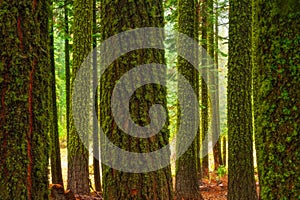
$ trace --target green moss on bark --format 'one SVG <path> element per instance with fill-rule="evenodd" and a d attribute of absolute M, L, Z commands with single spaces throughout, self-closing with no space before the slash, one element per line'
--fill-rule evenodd
<path fill-rule="evenodd" d="M 300 51 L 299 47 L 300 41 L 300 20 L 299 1 L 293 0 L 287 1 L 277 0 L 270 3 L 260 0 L 253 0 L 255 10 L 253 18 L 255 23 L 254 32 L 255 50 L 254 65 L 254 81 L 255 125 L 256 147 L 257 151 L 261 199 L 300 199 L 300 151 L 299 147 L 300 139 L 300 116 L 299 112 L 300 106 L 300 55 Z"/>
<path fill-rule="evenodd" d="M 253 200 L 257 199 L 255 188 L 253 157 L 252 105 L 251 98 L 252 78 L 251 55 L 252 20 L 251 13 L 252 11 L 251 2 L 244 0 L 230 0 L 229 25 L 229 46 L 228 81 L 228 200 L 245 199 Z"/>
<path fill-rule="evenodd" d="M 100 117 L 101 127 L 111 142 L 119 147 L 132 152 L 151 152 L 157 150 L 166 145 L 169 141 L 168 120 L 159 133 L 152 137 L 147 139 L 131 137 L 120 129 L 115 122 L 111 112 L 111 95 L 117 81 L 123 75 L 131 69 L 142 64 L 156 63 L 165 64 L 163 51 L 155 49 L 143 49 L 130 52 L 114 61 L 101 77 L 100 94 Z M 103 166 L 103 192 L 104 198 L 113 200 L 124 199 L 150 200 L 155 199 L 172 200 L 172 182 L 170 166 L 151 172 L 141 174 L 137 173 L 127 173 L 110 168 L 107 166 Z M 114 35 L 130 29 L 145 27 L 164 27 L 162 1 L 143 0 L 138 2 L 122 0 L 116 1 L 107 1 L 101 0 L 101 31 L 102 41 Z M 137 89 L 130 99 L 130 111 L 131 117 L 137 125 L 144 126 L 150 123 L 148 111 L 153 104 L 158 104 L 163 105 L 166 109 L 166 88 L 159 85 L 150 84 Z M 120 116 L 124 113 L 118 113 Z M 157 76 L 155 73 L 151 75 Z M 123 89 L 126 90 L 126 85 Z"/>
<path fill-rule="evenodd" d="M 72 97 L 70 100 L 71 104 L 70 111 L 70 132 L 68 136 L 68 183 L 67 187 L 77 194 L 89 194 L 89 182 L 88 159 L 89 154 L 83 142 L 80 138 L 86 138 L 86 135 L 82 135 L 87 133 L 81 133 L 77 132 L 74 122 L 72 109 L 72 105 L 75 105 L 77 109 L 83 109 L 75 111 L 81 113 L 86 113 L 87 109 L 82 108 L 83 107 L 78 104 L 82 104 L 88 97 L 82 95 L 78 101 L 72 103 Z M 71 79 L 71 83 L 73 83 L 76 77 L 76 75 L 81 65 L 85 60 L 88 55 L 91 51 L 92 43 L 92 0 L 76 0 L 74 3 L 74 38 L 73 61 L 72 74 Z M 79 127 L 85 127 L 89 124 L 84 124 L 83 120 L 79 120 L 78 124 L 75 124 Z M 83 94 L 87 91 L 84 91 L 77 90 L 76 92 Z M 73 93 L 73 88 L 71 88 L 71 97 Z M 86 77 L 92 77 L 87 74 Z"/>
<path fill-rule="evenodd" d="M 208 140 L 205 140 L 206 135 L 207 137 L 208 131 L 208 89 L 207 82 L 204 80 L 207 80 L 207 77 L 203 77 L 205 76 L 205 74 L 201 74 L 200 86 L 201 94 L 201 131 L 200 129 L 201 143 L 202 150 L 201 157 L 202 157 L 201 164 L 201 176 L 204 177 L 208 177 L 209 175 L 208 151 Z M 202 0 L 201 13 L 200 11 L 201 25 L 201 44 L 203 48 L 206 52 L 207 50 L 207 22 L 208 18 L 207 7 L 207 0 Z M 207 61 L 205 58 L 207 57 L 207 53 L 203 51 L 202 52 L 202 66 L 207 66 Z"/>
<path fill-rule="evenodd" d="M 200 190 L 198 182 L 197 165 L 197 143 L 199 143 L 199 134 L 197 134 L 194 140 L 187 150 L 176 162 L 176 184 L 175 189 L 176 199 L 203 199 L 200 193 Z M 196 0 L 178 0 L 178 31 L 192 38 L 198 39 L 198 23 L 194 23 L 199 20 L 197 19 Z M 186 78 L 189 82 L 198 98 L 199 98 L 199 72 L 188 61 L 183 58 L 179 56 L 177 64 L 178 72 Z M 191 123 L 189 122 L 180 121 L 181 115 L 180 109 L 181 110 L 180 106 L 178 106 L 178 113 L 177 126 L 185 125 L 182 123 Z M 178 87 L 178 93 L 183 94 L 185 89 L 181 86 L 183 85 L 179 78 Z M 181 134 L 189 135 L 190 134 L 194 134 L 196 133 L 190 133 L 190 130 L 183 130 Z M 179 145 L 176 149 L 180 148 L 181 140 L 176 143 Z M 193 130 L 199 133 L 199 127 L 194 126 L 198 129 Z M 195 54 L 199 52 L 192 51 L 190 52 Z M 185 44 L 177 44 L 182 46 L 183 48 Z"/>
<path fill-rule="evenodd" d="M 48 199 L 48 158 L 49 140 L 48 136 L 50 129 L 49 118 L 51 118 L 51 112 L 49 112 L 51 92 L 50 87 L 50 75 L 51 71 L 49 61 L 49 46 L 48 27 L 49 5 L 48 1 L 24 1 L 10 0 L 10 1 L 0 1 L 0 46 L 2 47 L 0 59 L 0 93 L 1 97 L 0 118 L 0 187 L 0 199 L 8 200 L 13 199 Z"/>

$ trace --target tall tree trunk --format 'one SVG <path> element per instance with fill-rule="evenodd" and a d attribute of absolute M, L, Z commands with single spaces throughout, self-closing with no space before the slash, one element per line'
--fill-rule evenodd
<path fill-rule="evenodd" d="M 176 187 L 175 189 L 176 199 L 180 200 L 183 199 L 203 199 L 200 193 L 200 191 L 197 173 L 197 149 L 196 147 L 199 142 L 199 138 L 197 137 L 199 132 L 199 127 L 196 127 L 196 136 L 194 140 L 185 153 L 177 160 L 176 165 Z M 188 36 L 197 40 L 198 36 L 198 24 L 195 23 L 197 20 L 196 0 L 178 0 L 178 31 Z M 183 58 L 179 56 L 177 64 L 178 72 L 186 78 L 189 82 L 198 98 L 199 98 L 199 72 L 195 69 L 193 65 Z M 180 126 L 188 122 L 181 121 L 181 106 L 178 106 L 178 117 L 177 121 L 178 131 Z M 184 93 L 185 88 L 182 85 L 181 78 L 178 81 L 178 93 Z M 180 149 L 181 147 L 180 140 L 175 143 L 177 144 L 176 149 Z M 199 52 L 194 49 L 191 53 L 197 54 Z M 184 44 L 177 44 L 180 45 L 184 47 Z M 184 133 L 188 135 L 193 133 Z M 191 130 L 183 130 L 188 132 Z M 197 124 L 195 121 L 195 126 Z"/>
<path fill-rule="evenodd" d="M 49 144 L 50 120 L 52 117 L 49 111 L 51 107 L 51 89 L 50 85 L 51 77 L 51 69 L 49 59 L 49 28 L 48 24 L 49 14 L 49 1 L 43 0 L 39 1 L 11 0 L 4 0 L 0 2 L 0 28 L 1 32 L 0 41 L 1 50 L 0 61 L 0 96 L 1 94 L 0 118 L 0 199 L 8 200 L 11 199 L 25 199 L 29 200 L 38 199 L 48 199 L 48 174 Z"/>
<path fill-rule="evenodd" d="M 64 3 L 64 14 L 65 32 L 65 67 L 66 85 L 66 122 L 67 138 L 69 138 L 70 126 L 70 91 L 71 93 L 70 84 L 70 49 L 69 40 L 70 36 L 69 29 L 69 15 L 68 0 L 65 0 Z"/>
<path fill-rule="evenodd" d="M 131 137 L 120 129 L 115 122 L 111 112 L 111 102 L 112 92 L 117 81 L 128 71 L 139 65 L 147 63 L 165 63 L 163 51 L 156 49 L 142 49 L 130 52 L 114 61 L 101 77 L 100 103 L 101 107 L 100 112 L 100 120 L 103 131 L 108 136 L 109 140 L 119 147 L 131 152 L 144 153 L 152 152 L 161 148 L 169 142 L 168 120 L 159 133 L 149 138 L 145 138 Z M 129 173 L 114 169 L 104 165 L 102 166 L 103 182 L 103 191 L 104 199 L 116 200 L 121 199 L 156 199 L 169 200 L 173 199 L 172 190 L 172 180 L 170 166 L 155 171 L 142 173 Z M 163 8 L 162 1 L 144 0 L 138 2 L 125 0 L 115 1 L 107 1 L 101 0 L 101 34 L 103 41 L 109 37 L 127 30 L 150 26 L 163 27 Z M 144 126 L 150 123 L 149 109 L 153 104 L 157 103 L 166 108 L 166 90 L 163 86 L 155 84 L 148 84 L 137 89 L 131 97 L 130 104 L 130 115 L 133 121 L 139 126 Z M 166 70 L 158 76 L 166 78 Z M 141 74 L 133 78 L 143 78 L 145 74 Z M 157 78 L 158 74 L 146 74 Z M 164 38 L 157 38 L 161 44 Z M 125 91 L 127 89 L 126 85 L 123 85 Z M 117 113 L 122 116 L 125 113 Z M 112 154 L 112 159 L 116 159 Z"/>
<path fill-rule="evenodd" d="M 265 200 L 270 199 L 299 199 L 300 195 L 300 183 L 299 179 L 300 175 L 300 116 L 299 112 L 300 106 L 300 72 L 299 68 L 300 64 L 300 48 L 299 50 L 300 37 L 299 33 L 300 27 L 300 6 L 299 1 L 295 0 L 284 1 L 278 0 L 270 2 L 259 0 L 254 0 L 254 36 L 255 46 L 254 57 L 254 108 L 255 132 L 259 179 L 261 199 Z"/>
<path fill-rule="evenodd" d="M 205 137 L 207 137 L 208 131 L 208 89 L 207 82 L 204 80 L 207 80 L 207 77 L 204 77 L 206 73 L 202 74 L 201 75 L 201 145 L 202 151 L 201 155 L 202 159 L 201 164 L 201 177 L 209 177 L 209 171 L 208 150 L 208 140 L 205 140 Z M 205 51 L 207 50 L 207 0 L 202 0 L 201 15 L 201 31 L 202 39 L 201 37 L 202 46 Z M 207 66 L 207 62 L 206 57 L 207 57 L 207 53 L 203 51 L 202 54 L 202 66 Z"/>
<path fill-rule="evenodd" d="M 253 200 L 257 199 L 255 188 L 253 157 L 253 143 L 252 120 L 251 90 L 252 84 L 251 50 L 251 37 L 252 29 L 251 17 L 252 9 L 251 2 L 244 0 L 230 0 L 229 23 L 229 46 L 228 81 L 228 165 L 228 200 L 245 199 Z"/>
<path fill-rule="evenodd" d="M 218 10 L 217 6 L 218 4 L 216 0 L 216 9 L 213 8 L 214 4 L 213 0 L 210 0 L 210 6 L 211 8 L 209 9 L 212 22 L 212 27 L 210 27 L 210 29 L 212 33 L 210 33 L 210 48 L 212 48 L 210 54 L 214 61 L 213 74 L 213 76 L 211 76 L 211 83 L 213 87 L 212 96 L 212 102 L 213 100 L 212 107 L 212 137 L 213 137 L 212 141 L 216 142 L 213 148 L 214 162 L 214 167 L 216 171 L 220 165 L 222 165 L 221 145 L 220 132 L 220 121 L 219 100 L 219 96 L 218 63 Z M 215 32 L 213 29 L 215 24 Z M 215 14 L 214 12 L 215 9 Z"/>
<path fill-rule="evenodd" d="M 93 141 L 93 156 L 94 154 L 93 161 L 94 176 L 95 190 L 98 191 L 102 191 L 101 185 L 100 168 L 99 158 L 100 158 L 99 150 L 100 142 L 99 144 L 98 117 L 98 90 L 97 88 L 95 95 L 95 104 L 94 104 L 96 112 L 96 115 L 93 115 L 93 136 L 94 134 Z M 96 34 L 98 33 L 97 24 L 97 17 L 96 13 L 97 9 L 97 0 L 93 0 L 93 48 L 94 50 L 97 46 L 97 38 Z M 97 75 L 97 51 L 93 51 L 93 80 L 94 84 L 98 85 L 97 80 L 98 80 Z"/>
<path fill-rule="evenodd" d="M 51 169 L 52 183 L 57 184 L 63 185 L 62 173 L 61 162 L 60 146 L 59 142 L 58 121 L 57 105 L 56 100 L 56 87 L 55 68 L 54 47 L 54 31 L 53 10 L 51 12 L 51 16 L 50 23 L 51 21 L 50 34 L 50 54 L 51 74 L 51 78 L 52 100 L 52 128 L 50 136 L 51 146 L 50 161 L 51 165 Z M 53 9 L 53 1 L 52 2 L 52 7 L 51 9 Z"/>
<path fill-rule="evenodd" d="M 197 137 L 196 146 L 196 162 L 197 170 L 198 180 L 200 179 L 201 181 L 201 127 L 201 123 L 200 126 L 197 131 L 198 131 L 197 134 L 196 139 Z M 195 1 L 196 11 L 196 16 L 194 20 L 194 38 L 200 45 L 199 35 L 200 37 L 200 4 L 199 0 L 197 0 Z M 200 74 L 199 72 L 194 74 L 194 79 L 196 80 L 194 84 L 198 91 L 197 94 L 198 99 L 198 103 L 201 104 L 200 91 L 200 81 L 201 79 Z M 198 58 L 198 63 L 200 66 L 200 58 Z M 197 50 L 198 55 L 202 51 Z M 198 111 L 200 111 L 199 114 L 201 113 L 201 110 Z"/>
<path fill-rule="evenodd" d="M 72 190 L 75 194 L 89 194 L 89 175 L 88 164 L 89 154 L 86 145 L 83 141 L 87 133 L 78 132 L 76 128 L 82 128 L 82 126 L 88 126 L 88 124 L 82 124 L 82 121 L 78 122 L 77 127 L 75 126 L 75 122 L 73 118 L 74 114 L 71 108 L 70 123 L 70 131 L 68 139 L 68 189 Z M 74 43 L 73 58 L 72 79 L 72 83 L 74 82 L 77 73 L 81 65 L 85 60 L 88 55 L 91 51 L 92 43 L 92 0 L 75 0 L 74 5 Z M 78 109 L 83 101 L 89 97 L 81 96 L 81 98 L 74 102 L 71 98 L 71 107 L 74 106 Z M 86 110 L 76 110 L 76 112 L 85 113 Z M 71 95 L 73 95 L 73 87 L 71 90 Z M 84 120 L 83 118 L 78 120 Z M 75 91 L 78 92 L 83 92 L 81 91 Z"/>

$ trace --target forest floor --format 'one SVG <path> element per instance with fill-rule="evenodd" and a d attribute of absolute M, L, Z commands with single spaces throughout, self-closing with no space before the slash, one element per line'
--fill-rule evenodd
<path fill-rule="evenodd" d="M 218 182 L 217 179 L 217 174 L 213 172 L 211 173 L 210 174 L 210 179 L 204 178 L 201 183 L 200 190 L 204 200 L 226 200 L 227 198 L 227 186 L 228 182 L 227 175 L 224 175 Z M 66 189 L 67 177 L 67 149 L 65 148 L 61 148 L 62 172 L 63 176 L 64 186 Z M 93 192 L 90 197 L 86 196 L 82 197 L 75 195 L 76 196 L 76 200 L 91 200 L 100 199 L 96 197 L 97 195 Z M 90 168 L 90 179 L 93 183 L 93 169 L 91 165 Z M 92 159 L 90 159 L 90 163 L 92 163 Z"/>
<path fill-rule="evenodd" d="M 216 173 L 212 172 L 211 174 L 210 172 L 210 179 L 202 179 L 202 180 L 200 188 L 201 193 L 204 199 L 205 200 L 227 200 L 228 178 L 226 174 L 217 181 L 217 177 Z"/>

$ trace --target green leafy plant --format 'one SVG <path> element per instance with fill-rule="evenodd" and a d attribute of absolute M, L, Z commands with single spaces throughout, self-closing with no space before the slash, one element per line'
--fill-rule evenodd
<path fill-rule="evenodd" d="M 218 178 L 222 178 L 227 172 L 226 167 L 224 165 L 220 165 L 217 170 L 217 172 Z"/>

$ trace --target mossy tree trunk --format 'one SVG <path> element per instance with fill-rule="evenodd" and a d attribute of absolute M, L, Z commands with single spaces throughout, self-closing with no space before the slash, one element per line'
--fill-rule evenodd
<path fill-rule="evenodd" d="M 0 112 L 0 192 L 0 199 L 6 200 L 15 199 L 25 200 L 42 199 L 48 199 L 48 177 L 49 139 L 51 112 L 48 108 L 51 108 L 51 89 L 50 85 L 51 75 L 51 71 L 49 59 L 49 29 L 48 25 L 49 13 L 49 2 L 45 0 L 37 1 L 4 0 L 0 2 L 0 44 L 1 48 L 0 65 L 0 93 L 1 97 Z"/>
<path fill-rule="evenodd" d="M 184 199 L 188 199 L 193 200 L 203 199 L 200 193 L 200 191 L 197 173 L 197 143 L 199 143 L 198 133 L 194 139 L 194 140 L 187 150 L 176 162 L 176 180 L 175 195 L 177 200 Z M 178 0 L 178 31 L 192 38 L 198 39 L 198 24 L 194 22 L 198 21 L 197 16 L 197 12 L 196 8 L 197 4 L 196 0 Z M 184 76 L 189 82 L 193 89 L 195 94 L 199 97 L 199 73 L 196 68 L 183 58 L 179 56 L 177 64 L 178 72 Z M 177 126 L 182 125 L 182 123 L 188 123 L 186 122 L 180 121 L 181 116 L 180 115 L 180 106 L 178 106 L 178 113 Z M 184 93 L 185 88 L 183 88 L 179 78 L 178 85 L 178 93 Z M 195 131 L 199 132 L 199 126 Z M 192 133 L 184 133 L 188 135 Z M 176 144 L 180 144 L 179 140 Z M 180 148 L 180 145 L 175 148 Z M 191 53 L 198 53 L 197 51 Z M 183 44 L 177 44 L 180 45 L 185 45 Z M 186 131 L 191 131 L 189 130 L 183 130 Z"/>
<path fill-rule="evenodd" d="M 56 99 L 56 87 L 55 68 L 54 47 L 54 32 L 53 9 L 53 1 L 52 4 L 50 20 L 51 23 L 50 28 L 50 55 L 51 73 L 52 77 L 51 75 L 52 102 L 52 128 L 50 136 L 51 146 L 50 161 L 51 165 L 51 169 L 52 183 L 57 184 L 63 185 L 62 173 L 61 162 L 60 146 L 59 141 L 58 120 L 57 106 Z"/>
<path fill-rule="evenodd" d="M 229 23 L 229 50 L 228 73 L 228 157 L 228 200 L 245 199 L 253 200 L 257 199 L 255 188 L 253 157 L 252 105 L 251 102 L 252 75 L 251 58 L 251 35 L 252 31 L 251 14 L 252 10 L 251 3 L 247 0 L 230 0 Z"/>
<path fill-rule="evenodd" d="M 254 0 L 254 39 L 255 43 L 254 60 L 254 108 L 255 130 L 256 145 L 260 188 L 260 196 L 262 200 L 273 199 L 300 199 L 300 150 L 299 146 L 300 142 L 300 81 L 300 50 L 299 46 L 300 42 L 300 6 L 299 1 L 295 0 L 284 1 L 280 0 L 269 2 L 258 0 Z"/>
<path fill-rule="evenodd" d="M 208 143 L 205 139 L 208 133 L 208 89 L 207 82 L 204 80 L 207 80 L 207 77 L 203 77 L 204 75 L 205 74 L 201 74 L 201 81 L 200 79 L 201 88 L 201 132 L 200 130 L 201 136 L 201 146 L 202 150 L 201 157 L 202 157 L 201 164 L 201 177 L 209 177 L 209 171 L 208 150 Z M 200 12 L 201 22 L 201 36 L 202 36 L 201 40 L 202 46 L 205 51 L 207 50 L 207 0 L 202 0 L 201 13 Z M 206 61 L 207 54 L 206 52 L 202 52 L 202 61 L 201 66 L 206 67 L 207 65 L 207 59 Z"/>
<path fill-rule="evenodd" d="M 87 133 L 81 133 L 77 132 L 77 131 L 73 117 L 73 110 L 71 109 L 70 117 L 70 131 L 68 139 L 68 189 L 72 190 L 75 194 L 89 194 L 89 190 L 90 186 L 89 181 L 89 173 L 88 164 L 89 154 L 84 143 L 82 139 L 86 137 L 86 136 L 82 134 L 89 134 Z M 71 79 L 73 84 L 76 77 L 76 73 L 77 73 L 81 65 L 91 51 L 92 43 L 92 0 L 75 0 L 74 5 L 74 39 L 73 60 L 72 75 Z M 83 103 L 86 97 L 82 96 L 82 98 L 77 102 L 73 103 L 71 98 L 71 106 L 75 105 L 78 109 L 81 99 Z M 77 126 L 88 126 L 88 124 L 77 124 Z M 86 111 L 81 111 L 77 110 L 76 112 L 84 113 Z M 71 95 L 73 95 L 73 90 L 71 87 Z M 83 92 L 81 91 L 75 91 L 78 92 Z"/>
<path fill-rule="evenodd" d="M 196 142 L 196 163 L 198 179 L 201 179 L 201 124 L 199 124 L 198 132 L 196 137 L 198 138 Z M 197 0 L 195 2 L 196 15 L 194 21 L 194 38 L 201 46 L 200 41 L 200 2 L 201 1 Z M 201 85 L 200 84 L 201 76 L 199 72 L 194 74 L 195 83 L 194 84 L 198 91 L 197 94 L 198 101 L 199 105 L 201 105 L 200 90 Z M 200 69 L 200 57 L 198 56 L 198 69 Z M 199 110 L 199 119 L 201 119 L 201 110 Z M 198 55 L 202 55 L 200 54 L 201 50 L 197 50 Z"/>
<path fill-rule="evenodd" d="M 131 152 L 136 152 L 145 153 L 157 150 L 161 148 L 167 144 L 169 140 L 168 121 L 157 135 L 147 138 L 140 138 L 132 137 L 122 131 L 115 122 L 111 112 L 111 98 L 113 90 L 117 80 L 121 78 L 125 73 L 137 66 L 143 64 L 156 63 L 165 64 L 163 51 L 155 49 L 143 49 L 133 51 L 120 57 L 110 65 L 109 69 L 107 69 L 101 77 L 100 102 L 101 107 L 100 112 L 100 117 L 101 127 L 106 134 L 110 141 L 119 147 Z M 149 200 L 156 199 L 169 200 L 173 199 L 172 190 L 172 182 L 170 166 L 152 172 L 142 173 L 129 173 L 120 171 L 104 165 L 102 166 L 103 184 L 103 193 L 104 199 L 116 200 L 121 199 L 128 199 Z M 114 35 L 130 29 L 146 27 L 163 27 L 163 8 L 162 1 L 144 0 L 138 2 L 125 0 L 115 1 L 107 1 L 101 0 L 101 31 L 102 41 Z M 166 107 L 166 91 L 165 87 L 155 84 L 150 84 L 138 88 L 132 96 L 130 102 L 130 115 L 135 122 L 140 126 L 144 126 L 150 122 L 148 113 L 151 106 L 156 103 Z M 162 74 L 166 77 L 166 71 Z M 121 115 L 124 113 L 117 113 Z"/>

